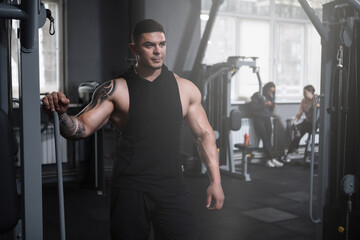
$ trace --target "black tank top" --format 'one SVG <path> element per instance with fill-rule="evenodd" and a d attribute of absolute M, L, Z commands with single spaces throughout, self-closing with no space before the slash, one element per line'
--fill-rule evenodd
<path fill-rule="evenodd" d="M 138 76 L 131 67 L 122 77 L 126 80 L 128 88 L 130 101 L 129 114 L 129 119 L 126 128 L 121 134 L 117 149 L 117 159 L 114 164 L 113 182 L 114 186 L 130 188 L 145 192 L 150 192 L 177 189 L 183 186 L 180 159 L 180 132 L 182 120 L 182 110 L 179 92 L 177 82 L 173 73 L 169 71 L 165 65 L 163 65 L 161 74 L 152 82 Z"/>

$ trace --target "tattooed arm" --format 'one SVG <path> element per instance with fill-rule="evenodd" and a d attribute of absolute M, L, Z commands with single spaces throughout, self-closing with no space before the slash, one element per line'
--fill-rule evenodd
<path fill-rule="evenodd" d="M 116 80 L 111 80 L 100 85 L 94 92 L 92 100 L 89 105 L 84 108 L 80 113 L 75 116 L 70 116 L 66 114 L 70 102 L 62 92 L 54 92 L 48 95 L 43 98 L 44 108 L 48 113 L 56 110 L 59 115 L 61 135 L 68 139 L 77 139 L 86 137 L 98 130 L 106 124 L 114 110 L 114 105 L 112 100 L 112 96 L 116 88 Z"/>

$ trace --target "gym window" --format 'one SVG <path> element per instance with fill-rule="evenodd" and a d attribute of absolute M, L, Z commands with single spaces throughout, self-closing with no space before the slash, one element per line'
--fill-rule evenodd
<path fill-rule="evenodd" d="M 263 82 L 273 81 L 276 85 L 276 103 L 298 102 L 302 99 L 303 87 L 308 84 L 313 84 L 319 94 L 320 90 L 321 50 L 321 42 L 320 37 L 303 10 L 297 1 L 275 0 L 251 0 L 246 1 L 234 0 L 225 0 L 219 10 L 208 44 L 203 63 L 210 65 L 220 62 L 226 62 L 228 56 L 239 56 L 258 57 L 257 64 L 260 68 L 260 75 Z M 258 90 L 257 78 L 250 68 L 242 67 L 233 79 L 231 97 L 233 103 L 241 103 L 249 100 L 252 94 Z M 201 29 L 204 31 L 213 0 L 202 0 Z M 309 0 L 321 20 L 322 8 L 320 0 Z"/>
<path fill-rule="evenodd" d="M 55 35 L 49 35 L 49 20 L 47 20 L 44 26 L 39 29 L 39 65 L 40 87 L 40 93 L 43 93 L 62 90 L 63 86 L 63 39 L 62 35 L 63 9 L 62 0 L 43 0 L 45 8 L 50 9 L 55 22 Z M 20 45 L 19 40 L 17 37 L 17 33 L 19 26 L 19 20 L 12 20 L 11 48 L 12 62 L 12 91 L 13 97 L 18 98 L 19 96 L 19 63 Z"/>

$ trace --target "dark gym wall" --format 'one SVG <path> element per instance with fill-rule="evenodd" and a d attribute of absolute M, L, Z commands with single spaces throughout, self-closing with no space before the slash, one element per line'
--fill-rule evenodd
<path fill-rule="evenodd" d="M 7 52 L 7 47 L 6 49 L 7 43 L 6 24 L 6 20 L 2 19 L 0 19 L 0 108 L 6 112 L 7 114 L 8 106 L 7 104 L 8 100 L 8 81 L 7 83 L 8 75 Z"/>
<path fill-rule="evenodd" d="M 128 56 L 128 50 L 127 45 L 129 41 L 129 14 L 128 1 L 106 0 L 72 0 L 66 2 L 66 28 L 65 37 L 67 46 L 66 59 L 67 77 L 66 75 L 65 91 L 70 98 L 72 102 L 77 102 L 77 91 L 79 84 L 85 81 L 94 81 L 103 82 L 114 77 L 119 70 L 127 67 L 126 59 Z"/>
<path fill-rule="evenodd" d="M 103 81 L 111 79 L 117 76 L 121 70 L 125 69 L 129 66 L 129 62 L 127 60 L 130 56 L 130 52 L 128 48 L 128 45 L 130 41 L 130 7 L 129 1 L 107 0 L 102 0 L 101 3 L 100 24 L 101 38 L 100 42 L 101 46 L 101 59 L 102 72 L 101 76 Z"/>
<path fill-rule="evenodd" d="M 65 86 L 65 91 L 70 98 L 72 102 L 77 102 L 77 89 L 80 83 L 87 81 L 94 81 L 103 82 L 112 78 L 122 69 L 126 69 L 129 64 L 126 60 L 129 56 L 128 45 L 130 38 L 130 33 L 132 28 L 137 21 L 144 18 L 153 18 L 163 24 L 167 37 L 168 46 L 166 63 L 169 68 L 182 75 L 183 71 L 187 71 L 191 69 L 200 40 L 200 17 L 201 1 L 193 0 L 184 0 L 180 1 L 174 0 L 124 0 L 120 1 L 114 0 L 68 0 L 66 3 L 66 30 L 65 37 L 67 45 L 66 60 L 67 73 Z"/>
<path fill-rule="evenodd" d="M 200 31 L 200 23 L 201 1 L 197 0 L 184 0 L 180 1 L 176 0 L 133 0 L 131 3 L 131 29 L 137 21 L 146 18 L 151 18 L 157 21 L 163 25 L 166 34 L 167 44 L 167 55 L 165 64 L 173 71 L 182 76 L 186 76 L 185 72 L 191 71 L 192 67 L 200 41 L 201 36 Z"/>
<path fill-rule="evenodd" d="M 152 1 L 142 0 L 145 4 L 145 14 L 144 18 L 152 18 L 160 22 L 164 27 L 167 39 L 167 59 L 166 63 L 170 69 L 179 74 L 183 74 L 183 72 L 192 70 L 194 58 L 195 59 L 201 36 L 200 35 L 200 23 L 201 1 L 197 0 L 184 0 L 180 1 L 176 0 L 150 0 Z"/>
<path fill-rule="evenodd" d="M 101 78 L 101 60 L 100 37 L 101 39 L 99 22 L 100 14 L 100 0 L 94 0 L 90 1 L 84 0 L 73 0 L 67 1 L 66 8 L 66 15 L 67 17 L 65 37 L 67 46 L 66 59 L 67 76 L 65 76 L 66 86 L 65 92 L 72 102 L 77 102 L 77 88 L 80 83 L 86 81 L 99 81 Z"/>

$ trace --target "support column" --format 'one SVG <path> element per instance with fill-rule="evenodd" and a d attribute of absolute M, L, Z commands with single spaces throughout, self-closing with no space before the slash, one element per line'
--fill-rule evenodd
<path fill-rule="evenodd" d="M 20 102 L 22 119 L 20 128 L 21 130 L 21 161 L 23 177 L 22 187 L 23 207 L 23 232 L 26 239 L 31 239 L 42 240 L 43 235 L 42 208 L 42 181 L 41 158 L 41 139 L 40 116 L 40 101 L 39 70 L 38 35 L 36 30 L 33 52 L 27 53 L 21 52 L 21 72 L 22 80 L 20 86 Z"/>
<path fill-rule="evenodd" d="M 28 13 L 28 17 L 25 21 L 21 21 L 21 54 L 20 58 L 21 68 L 20 98 L 21 124 L 21 162 L 23 178 L 22 186 L 23 208 L 23 230 L 24 238 L 30 240 L 34 239 L 39 240 L 43 240 L 42 203 L 42 184 L 41 151 L 40 105 L 39 63 L 39 53 L 38 30 L 39 26 L 40 6 L 39 0 L 33 0 L 31 1 L 26 1 L 22 4 L 23 9 Z"/>
<path fill-rule="evenodd" d="M 4 79 L 10 74 L 7 70 L 7 61 L 3 62 L 3 56 L 7 46 L 4 42 L 6 34 L 2 34 L 5 30 L 3 29 L 4 25 L 2 19 L 21 19 L 20 26 L 21 47 L 20 64 L 21 68 L 20 79 L 20 111 L 21 115 L 20 130 L 20 146 L 22 178 L 22 225 L 23 239 L 36 240 L 43 240 L 42 203 L 42 190 L 41 147 L 40 108 L 39 62 L 38 28 L 42 27 L 46 18 L 46 12 L 44 7 L 39 0 L 22 1 L 20 7 L 2 3 L 0 3 L 0 19 L 1 17 L 0 28 L 0 67 L 1 73 L 0 78 L 1 82 L 0 87 L 1 92 L 0 103 L 2 108 L 3 102 L 3 88 L 5 85 L 7 91 L 8 85 L 4 83 Z"/>

